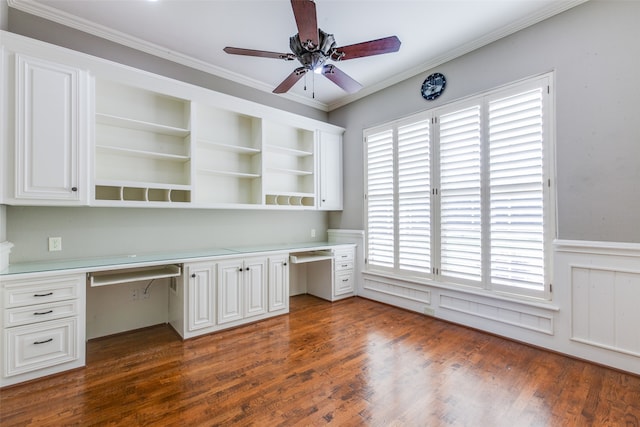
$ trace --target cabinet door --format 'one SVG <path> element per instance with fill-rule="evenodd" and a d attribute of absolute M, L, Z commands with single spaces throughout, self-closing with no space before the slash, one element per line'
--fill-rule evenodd
<path fill-rule="evenodd" d="M 40 204 L 44 201 L 66 204 L 82 204 L 87 202 L 87 193 L 85 174 L 85 147 L 88 143 L 88 76 L 85 71 L 75 68 L 16 54 L 16 118 L 15 141 L 16 156 L 15 185 L 15 199 L 34 201 L 26 204 Z"/>
<path fill-rule="evenodd" d="M 204 264 L 202 265 L 193 265 L 188 267 L 188 330 L 193 331 L 209 327 L 215 325 L 215 266 L 212 264 Z"/>
<path fill-rule="evenodd" d="M 265 258 L 252 258 L 244 260 L 244 277 L 243 275 L 245 293 L 244 294 L 244 316 L 249 317 L 256 316 L 267 312 L 267 262 Z"/>
<path fill-rule="evenodd" d="M 320 210 L 343 210 L 343 193 L 342 139 L 340 135 L 323 132 L 320 132 L 319 143 L 319 168 L 320 172 L 319 181 L 319 194 L 320 196 L 318 206 Z"/>
<path fill-rule="evenodd" d="M 242 260 L 229 260 L 218 263 L 218 288 L 217 297 L 218 313 L 218 323 L 222 324 L 242 319 L 243 315 L 242 296 L 243 292 L 242 287 L 242 280 L 244 273 L 244 268 Z"/>
<path fill-rule="evenodd" d="M 269 312 L 281 310 L 288 310 L 289 304 L 289 278 L 288 255 L 286 254 L 281 256 L 271 257 L 269 261 Z"/>

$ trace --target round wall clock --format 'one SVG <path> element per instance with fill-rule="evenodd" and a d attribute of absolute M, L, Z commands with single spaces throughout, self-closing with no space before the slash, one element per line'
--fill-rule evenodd
<path fill-rule="evenodd" d="M 446 85 L 446 80 L 444 75 L 440 73 L 433 73 L 426 78 L 421 87 L 421 93 L 423 97 L 427 100 L 433 100 L 440 96 L 444 90 Z"/>

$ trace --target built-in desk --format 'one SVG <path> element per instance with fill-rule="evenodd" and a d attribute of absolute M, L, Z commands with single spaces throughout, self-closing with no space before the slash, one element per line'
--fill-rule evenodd
<path fill-rule="evenodd" d="M 353 294 L 353 260 L 355 245 L 312 242 L 251 247 L 215 248 L 207 250 L 173 253 L 133 254 L 120 256 L 12 264 L 0 273 L 0 329 L 3 333 L 2 340 L 0 387 L 84 366 L 86 339 L 117 332 L 141 327 L 159 323 L 169 323 L 184 339 L 287 313 L 289 309 L 290 280 L 303 283 L 306 292 L 333 301 Z M 148 324 L 126 324 L 132 315 L 144 314 L 152 308 L 162 316 Z M 98 323 L 112 328 L 96 332 Z"/>

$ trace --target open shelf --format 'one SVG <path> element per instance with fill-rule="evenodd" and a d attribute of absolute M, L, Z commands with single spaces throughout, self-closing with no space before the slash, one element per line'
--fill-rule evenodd
<path fill-rule="evenodd" d="M 108 152 L 124 155 L 130 156 L 134 156 L 151 159 L 162 160 L 167 160 L 181 162 L 185 162 L 190 161 L 190 157 L 185 155 L 181 155 L 141 150 L 132 149 L 110 146 L 97 145 L 96 147 L 97 151 Z"/>
<path fill-rule="evenodd" d="M 178 185 L 166 186 L 155 183 L 125 183 L 113 181 L 101 181 L 96 183 L 95 190 L 95 201 L 144 202 L 186 203 L 191 201 L 191 187 Z"/>
<path fill-rule="evenodd" d="M 111 126 L 156 133 L 180 137 L 184 137 L 190 134 L 190 130 L 185 128 L 180 128 L 157 123 L 147 122 L 130 118 L 101 113 L 96 113 L 96 122 L 102 124 Z"/>
<path fill-rule="evenodd" d="M 310 151 L 291 148 L 275 145 L 267 145 L 266 147 L 269 151 L 276 152 L 298 157 L 312 156 L 314 152 Z"/>
<path fill-rule="evenodd" d="M 315 199 L 314 195 L 310 193 L 298 194 L 283 194 L 267 193 L 265 196 L 265 204 L 273 206 L 290 206 L 307 207 L 311 207 L 315 206 Z"/>
<path fill-rule="evenodd" d="M 261 174 L 248 173 L 229 171 L 209 169 L 199 169 L 197 173 L 201 173 L 211 175 L 227 176 L 228 177 L 245 178 L 249 179 L 256 178 L 260 178 Z"/>
<path fill-rule="evenodd" d="M 191 201 L 191 160 L 190 101 L 104 79 L 96 79 L 96 105 L 95 200 L 104 202 L 142 205 L 151 202 L 169 203 L 186 203 Z"/>
<path fill-rule="evenodd" d="M 198 143 L 206 147 L 217 150 L 229 151 L 232 152 L 250 154 L 257 154 L 262 151 L 258 148 L 249 147 L 238 145 L 234 145 L 225 143 L 221 143 L 208 140 L 204 139 L 198 139 Z"/>

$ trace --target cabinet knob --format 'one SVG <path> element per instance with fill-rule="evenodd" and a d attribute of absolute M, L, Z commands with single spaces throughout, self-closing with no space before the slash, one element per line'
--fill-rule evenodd
<path fill-rule="evenodd" d="M 244 271 L 243 270 L 243 268 L 241 267 L 237 270 L 240 272 Z"/>
<path fill-rule="evenodd" d="M 287 262 L 284 262 L 283 265 L 286 266 L 287 266 Z"/>
<path fill-rule="evenodd" d="M 78 190 L 77 187 L 75 187 L 75 186 L 71 188 L 71 191 L 76 192 Z"/>
<path fill-rule="evenodd" d="M 191 277 L 194 278 L 196 278 L 196 274 L 194 273 L 192 273 Z"/>
<path fill-rule="evenodd" d="M 246 267 L 246 271 L 249 271 L 251 269 L 248 267 Z"/>

